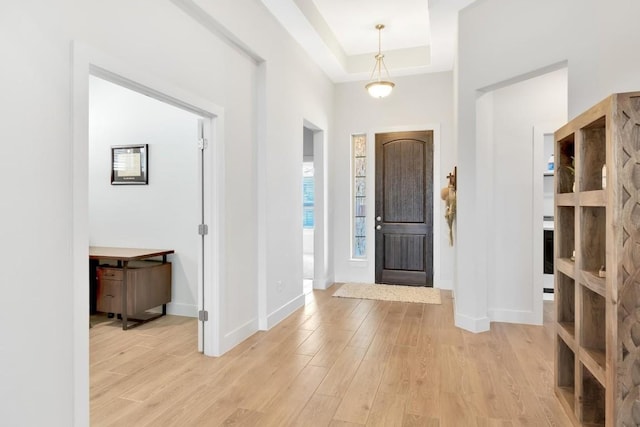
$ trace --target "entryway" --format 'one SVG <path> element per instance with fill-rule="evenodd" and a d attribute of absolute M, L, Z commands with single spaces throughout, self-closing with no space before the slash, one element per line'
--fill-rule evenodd
<path fill-rule="evenodd" d="M 218 234 L 220 220 L 218 199 L 220 180 L 218 163 L 223 161 L 219 151 L 222 138 L 221 126 L 223 113 L 222 109 L 206 101 L 179 91 L 170 85 L 92 49 L 86 46 L 75 46 L 74 53 L 74 163 L 74 221 L 73 234 L 75 315 L 78 319 L 87 318 L 89 310 L 88 246 L 93 218 L 89 217 L 91 200 L 89 188 L 93 185 L 90 176 L 95 170 L 89 167 L 89 83 L 93 76 L 136 92 L 204 119 L 200 130 L 194 118 L 192 130 L 193 139 L 192 156 L 188 157 L 186 167 L 194 172 L 192 186 L 195 201 L 192 209 L 184 212 L 189 218 L 189 239 L 192 243 L 192 257 L 182 265 L 174 266 L 197 283 L 196 289 L 190 288 L 178 298 L 192 303 L 175 305 L 169 312 L 182 315 L 197 316 L 198 311 L 206 308 L 209 312 L 209 321 L 199 323 L 199 350 L 210 356 L 219 354 L 219 307 L 218 296 L 219 278 L 216 272 L 220 241 Z M 150 148 L 149 185 L 144 186 L 121 188 L 118 193 L 131 195 L 137 191 L 153 192 L 163 178 L 170 186 L 172 181 L 179 185 L 170 177 L 179 169 L 176 157 L 164 156 L 162 161 L 170 163 L 163 174 L 153 158 L 161 152 L 154 138 L 140 134 L 130 138 L 132 143 L 139 143 L 146 138 Z M 74 369 L 79 379 L 86 378 L 88 371 L 88 359 L 79 356 L 86 353 L 89 344 L 86 329 L 88 325 L 86 321 L 77 323 L 74 352 L 78 357 Z M 123 246 L 140 246 L 159 247 L 164 245 L 153 242 L 138 242 L 135 231 L 130 231 L 132 242 L 122 242 Z M 209 231 L 203 239 L 198 235 L 198 224 L 202 212 Z M 162 234 L 162 225 L 149 222 L 141 228 L 152 227 L 156 238 Z M 203 137 L 204 152 L 199 148 L 198 137 Z M 112 162 L 107 153 L 107 170 Z M 203 179 L 196 179 L 203 172 Z M 109 175 L 105 179 L 109 186 Z"/>
<path fill-rule="evenodd" d="M 307 120 L 303 120 L 303 143 L 301 191 L 302 241 L 302 255 L 301 259 L 303 282 L 303 292 L 306 296 L 314 289 L 326 289 L 331 283 L 327 283 L 327 260 L 328 232 L 326 224 L 326 172 L 324 130 Z"/>
<path fill-rule="evenodd" d="M 314 157 L 313 130 L 303 127 L 303 153 L 302 176 L 302 191 L 303 205 L 302 209 L 303 237 L 303 291 L 305 295 L 309 293 L 313 290 L 314 268 L 314 239 L 315 217 L 315 200 Z"/>
<path fill-rule="evenodd" d="M 433 162 L 434 152 L 432 131 L 413 131 L 376 134 L 376 174 L 375 243 L 376 247 L 375 266 L 376 283 L 401 284 L 419 286 L 433 286 Z"/>

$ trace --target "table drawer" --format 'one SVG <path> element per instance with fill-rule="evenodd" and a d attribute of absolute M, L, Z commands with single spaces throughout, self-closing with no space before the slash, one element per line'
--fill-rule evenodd
<path fill-rule="evenodd" d="M 98 282 L 96 307 L 97 311 L 109 313 L 121 313 L 121 292 L 122 280 L 111 280 L 102 278 Z M 132 298 L 132 293 L 133 287 L 128 287 L 127 314 L 133 314 Z"/>
<path fill-rule="evenodd" d="M 127 271 L 127 315 L 133 315 L 170 302 L 171 298 L 171 283 L 172 269 L 171 263 L 163 263 L 147 261 L 133 264 Z M 123 270 L 118 268 L 101 266 L 96 269 L 97 282 L 96 297 L 96 310 L 101 312 L 122 314 L 122 300 L 121 296 L 123 277 Z"/>
<path fill-rule="evenodd" d="M 103 267 L 99 266 L 96 270 L 98 281 L 105 280 L 123 280 L 123 271 L 121 268 L 107 267 Z"/>

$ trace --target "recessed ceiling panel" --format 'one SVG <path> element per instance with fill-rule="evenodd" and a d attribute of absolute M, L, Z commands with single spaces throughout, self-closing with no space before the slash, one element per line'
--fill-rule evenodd
<path fill-rule="evenodd" d="M 385 25 L 382 35 L 382 51 L 425 46 L 430 45 L 429 13 L 427 0 L 313 0 L 314 4 L 329 26 L 347 55 L 355 55 L 373 52 L 378 50 L 378 39 L 375 25 L 380 23 Z"/>

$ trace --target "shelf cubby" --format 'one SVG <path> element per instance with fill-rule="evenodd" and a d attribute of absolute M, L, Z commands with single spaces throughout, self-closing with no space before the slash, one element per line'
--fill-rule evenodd
<path fill-rule="evenodd" d="M 556 292 L 556 315 L 558 324 L 567 334 L 571 339 L 575 340 L 575 281 L 570 277 L 562 273 L 557 273 L 555 286 Z"/>
<path fill-rule="evenodd" d="M 602 190 L 602 168 L 605 164 L 606 160 L 606 118 L 602 116 L 581 129 L 582 137 L 582 142 L 580 148 L 580 155 L 581 163 L 579 169 L 580 173 L 579 186 L 579 192 L 587 191 Z"/>
<path fill-rule="evenodd" d="M 575 377 L 574 373 L 575 359 L 575 354 L 567 344 L 559 337 L 557 338 L 556 353 L 556 365 L 563 368 L 559 370 L 556 379 L 556 389 L 562 402 L 568 406 L 571 410 L 573 412 L 575 404 Z"/>
<path fill-rule="evenodd" d="M 581 394 L 578 399 L 581 406 L 582 419 L 581 420 L 583 424 L 591 426 L 601 425 L 605 426 L 605 406 L 606 396 L 604 387 L 591 373 L 584 365 L 581 365 L 582 375 L 582 381 Z"/>
<path fill-rule="evenodd" d="M 554 239 L 556 242 L 556 253 L 558 258 L 565 259 L 572 262 L 571 258 L 575 250 L 575 208 L 572 206 L 558 206 L 556 212 L 554 228 L 556 232 L 554 235 Z"/>
<path fill-rule="evenodd" d="M 581 311 L 580 315 L 581 319 L 580 346 L 591 355 L 592 359 L 597 362 L 601 369 L 605 370 L 606 342 L 606 329 L 602 326 L 606 324 L 606 302 L 605 298 L 583 286 L 580 291 L 581 295 Z"/>
<path fill-rule="evenodd" d="M 606 266 L 606 243 L 605 239 L 606 235 L 606 211 L 604 207 L 581 207 L 580 231 L 581 239 L 581 269 L 593 273 L 597 276 L 601 267 Z"/>
<path fill-rule="evenodd" d="M 574 160 L 575 154 L 575 134 L 572 133 L 561 140 L 557 142 L 557 153 L 555 156 L 556 168 L 555 172 L 556 188 L 556 193 L 570 193 L 574 192 L 575 170 Z"/>

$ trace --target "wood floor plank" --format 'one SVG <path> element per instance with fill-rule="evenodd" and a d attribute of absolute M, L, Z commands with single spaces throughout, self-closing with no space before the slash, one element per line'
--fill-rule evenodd
<path fill-rule="evenodd" d="M 148 420 L 157 418 L 163 414 L 167 408 L 167 402 L 171 402 L 172 405 L 177 406 L 183 405 L 187 402 L 193 400 L 193 393 L 197 391 L 207 379 L 192 373 L 186 374 L 170 386 L 155 391 L 149 398 L 137 403 L 135 407 L 125 411 L 118 411 L 116 415 L 112 415 L 113 422 L 109 425 L 117 426 L 126 425 L 136 426 L 145 424 Z"/>
<path fill-rule="evenodd" d="M 329 425 L 329 427 L 362 427 L 363 425 L 364 424 L 359 424 L 347 422 L 339 420 L 332 420 L 332 421 Z"/>
<path fill-rule="evenodd" d="M 386 363 L 391 354 L 400 329 L 402 320 L 408 306 L 408 303 L 398 303 L 394 302 L 389 307 L 386 317 L 378 329 L 365 355 L 365 359 L 376 360 L 380 363 Z"/>
<path fill-rule="evenodd" d="M 441 400 L 442 406 L 439 419 L 442 426 L 458 426 L 473 427 L 478 426 L 477 417 L 463 394 L 450 392 L 444 392 L 441 396 Z"/>
<path fill-rule="evenodd" d="M 327 368 L 308 365 L 289 386 L 281 390 L 271 402 L 262 410 L 265 414 L 260 421 L 261 426 L 277 427 L 288 425 L 294 425 L 293 422 L 299 415 L 313 395 L 315 390 L 327 373 Z"/>
<path fill-rule="evenodd" d="M 160 424 L 155 425 L 168 425 L 173 427 L 186 426 L 218 426 L 225 422 L 230 417 L 239 409 L 239 402 L 240 398 L 236 395 L 227 396 L 225 392 L 212 393 L 216 396 L 206 402 L 207 406 L 203 411 L 199 411 L 198 415 L 194 417 L 191 414 L 182 412 L 174 413 L 169 424 L 165 424 L 165 419 L 159 419 Z"/>
<path fill-rule="evenodd" d="M 120 394 L 120 397 L 136 401 L 144 401 L 153 394 L 171 385 L 173 379 L 179 376 L 184 366 L 182 358 L 166 354 L 165 357 L 158 361 L 156 368 L 163 372 L 163 376 L 158 376 L 156 369 L 148 369 L 142 370 L 131 376 L 131 380 L 121 383 L 124 391 Z"/>
<path fill-rule="evenodd" d="M 330 369 L 317 390 L 317 393 L 324 395 L 340 397 L 344 396 L 362 360 L 367 349 L 362 347 L 355 347 L 347 346 Z"/>
<path fill-rule="evenodd" d="M 437 418 L 433 418 L 417 415 L 409 414 L 405 414 L 405 417 L 403 418 L 402 427 L 440 427 L 440 423 Z"/>
<path fill-rule="evenodd" d="M 281 363 L 278 364 L 276 369 L 267 376 L 249 373 L 247 374 L 244 382 L 239 382 L 238 386 L 247 390 L 251 390 L 240 403 L 240 406 L 247 409 L 256 409 L 262 411 L 267 407 L 283 388 L 287 387 L 294 381 L 310 362 L 311 357 L 303 355 L 294 354 L 290 356 Z M 262 365 L 259 369 L 264 369 Z"/>
<path fill-rule="evenodd" d="M 154 354 L 153 348 L 139 345 L 133 345 L 123 349 L 110 357 L 101 360 L 91 365 L 92 372 L 98 373 L 103 370 L 122 374 L 126 375 L 130 370 L 130 365 L 150 354 Z"/>
<path fill-rule="evenodd" d="M 135 402 L 130 400 L 119 398 L 114 398 L 107 403 L 98 407 L 92 408 L 92 426 L 103 427 L 111 425 L 121 417 L 114 417 L 114 414 L 126 414 L 134 411 L 141 405 L 140 402 Z"/>
<path fill-rule="evenodd" d="M 498 339 L 508 342 L 523 369 L 525 377 L 531 387 L 537 395 L 542 396 L 553 394 L 554 390 L 553 383 L 553 351 L 553 342 L 548 342 L 547 346 L 540 345 L 545 336 L 536 331 L 540 329 L 529 325 L 519 325 L 509 328 L 509 333 L 505 332 L 504 324 L 495 324 L 495 331 Z M 538 336 L 532 338 L 532 333 Z"/>
<path fill-rule="evenodd" d="M 417 346 L 421 327 L 422 320 L 425 304 L 409 304 L 401 325 L 396 342 L 397 345 L 413 346 Z"/>
<path fill-rule="evenodd" d="M 411 373 L 412 372 L 407 405 L 407 413 L 419 416 L 437 417 L 440 412 L 440 393 L 441 389 L 440 384 L 441 378 L 439 371 L 440 358 L 442 352 L 431 336 L 429 339 L 422 339 L 416 350 L 416 354 L 412 361 Z"/>
<path fill-rule="evenodd" d="M 310 363 L 312 365 L 317 366 L 332 367 L 349 342 L 353 335 L 353 331 L 345 330 L 336 330 L 327 335 L 322 346 L 318 352 L 316 352 Z"/>
<path fill-rule="evenodd" d="M 414 360 L 416 356 L 416 349 L 408 346 L 400 345 L 394 345 L 390 358 L 386 364 L 384 373 L 378 389 L 378 393 L 395 394 L 404 396 L 408 394 L 412 380 L 414 365 Z"/>
<path fill-rule="evenodd" d="M 371 359 L 362 361 L 334 416 L 334 419 L 354 423 L 365 424 L 371 409 L 384 369 L 384 365 L 375 360 Z"/>
<path fill-rule="evenodd" d="M 293 422 L 292 425 L 300 427 L 309 427 L 328 426 L 331 422 L 337 408 L 340 403 L 341 399 L 336 397 L 314 393 L 310 400 Z"/>
<path fill-rule="evenodd" d="M 373 403 L 371 410 L 366 421 L 366 427 L 402 426 L 405 412 L 406 397 L 392 393 L 378 392 Z"/>
<path fill-rule="evenodd" d="M 387 301 L 377 301 L 375 303 L 353 336 L 349 344 L 351 346 L 368 348 L 374 338 L 379 327 L 384 321 L 392 302 Z"/>
<path fill-rule="evenodd" d="M 553 393 L 553 305 L 544 303 L 545 322 L 543 326 L 492 323 L 490 332 L 474 334 L 456 328 L 453 322 L 453 300 L 450 292 L 443 292 L 441 305 L 333 298 L 335 287 L 328 291 L 314 291 L 306 297 L 307 305 L 294 313 L 271 330 L 258 332 L 221 357 L 206 357 L 197 352 L 197 320 L 175 316 L 166 316 L 129 331 L 122 331 L 117 322 L 95 322 L 90 331 L 90 366 L 91 424 L 99 426 L 133 425 L 138 426 L 306 426 L 361 427 L 365 425 L 514 427 L 524 425 L 566 427 L 571 424 Z"/>
<path fill-rule="evenodd" d="M 238 409 L 222 423 L 223 426 L 250 427 L 257 426 L 261 424 L 261 418 L 265 415 L 259 412 L 250 410 L 242 409 Z"/>

